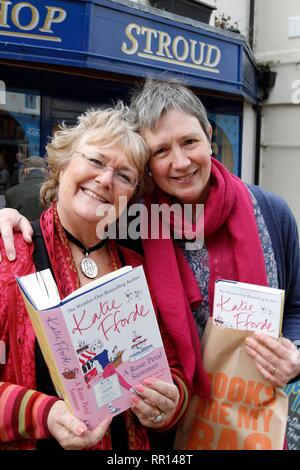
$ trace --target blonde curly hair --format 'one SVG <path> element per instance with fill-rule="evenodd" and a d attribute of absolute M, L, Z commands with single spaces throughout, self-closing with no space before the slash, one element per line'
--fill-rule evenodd
<path fill-rule="evenodd" d="M 58 196 L 59 180 L 61 171 L 67 166 L 80 141 L 88 134 L 88 143 L 102 146 L 111 145 L 120 142 L 123 144 L 128 161 L 138 170 L 139 180 L 133 199 L 136 200 L 146 191 L 151 190 L 151 181 L 145 168 L 149 158 L 149 151 L 143 139 L 137 132 L 130 115 L 130 109 L 121 102 L 118 102 L 114 108 L 110 107 L 94 109 L 90 109 L 80 116 L 76 125 L 72 126 L 68 126 L 63 123 L 60 128 L 54 135 L 50 143 L 46 146 L 48 167 L 47 172 L 47 179 L 41 188 L 40 197 L 42 205 L 46 207 L 52 202 L 56 201 Z"/>

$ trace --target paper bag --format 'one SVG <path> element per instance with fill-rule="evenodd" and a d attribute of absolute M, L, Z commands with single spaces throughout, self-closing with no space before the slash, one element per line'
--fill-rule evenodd
<path fill-rule="evenodd" d="M 256 370 L 254 360 L 247 354 L 244 344 L 245 337 L 254 333 L 245 331 L 221 328 L 212 323 L 211 318 L 207 325 L 203 339 L 203 360 L 205 368 L 209 375 L 212 393 L 210 400 L 204 400 L 197 397 L 193 397 L 186 415 L 178 428 L 174 449 L 213 450 L 283 450 L 288 410 L 288 399 L 283 390 L 279 388 L 275 388 L 262 377 L 260 373 Z"/>

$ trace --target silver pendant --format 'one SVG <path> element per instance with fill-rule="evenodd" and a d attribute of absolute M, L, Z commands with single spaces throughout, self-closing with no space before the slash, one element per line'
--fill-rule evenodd
<path fill-rule="evenodd" d="M 95 279 L 98 274 L 98 269 L 96 264 L 93 259 L 89 258 L 90 257 L 87 257 L 83 258 L 80 264 L 81 268 L 82 271 L 85 276 L 91 279 Z"/>

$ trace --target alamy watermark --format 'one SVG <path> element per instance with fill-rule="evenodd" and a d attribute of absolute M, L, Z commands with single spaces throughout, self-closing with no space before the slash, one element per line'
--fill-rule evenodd
<path fill-rule="evenodd" d="M 6 86 L 4 81 L 0 80 L 0 104 L 4 104 L 5 106 L 6 102 Z"/>
<path fill-rule="evenodd" d="M 293 104 L 300 104 L 300 80 L 294 80 L 292 83 L 291 87 L 293 91 L 291 96 L 291 100 Z"/>
<path fill-rule="evenodd" d="M 141 239 L 163 240 L 167 239 L 184 240 L 186 250 L 198 250 L 203 246 L 204 240 L 204 204 L 183 204 L 175 203 L 171 205 L 165 204 L 151 204 L 150 207 L 141 202 L 132 204 L 127 207 L 128 200 L 126 196 L 120 196 L 117 205 L 108 204 L 99 204 L 96 214 L 99 218 L 97 226 L 97 235 L 99 239 L 106 239 L 106 238 L 123 240 L 128 239 L 134 240 Z"/>

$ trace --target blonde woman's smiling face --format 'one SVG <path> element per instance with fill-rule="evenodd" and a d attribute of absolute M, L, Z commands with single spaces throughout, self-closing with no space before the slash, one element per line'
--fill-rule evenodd
<path fill-rule="evenodd" d="M 127 177 L 131 178 L 130 182 L 138 178 L 138 170 L 130 164 L 121 143 L 117 143 L 102 148 L 98 145 L 81 142 L 78 146 L 67 166 L 62 170 L 60 176 L 57 207 L 61 222 L 66 227 L 73 227 L 76 231 L 87 230 L 87 224 L 95 225 L 99 220 L 99 208 L 101 205 L 108 211 L 114 210 L 117 218 L 120 214 L 120 196 L 126 197 L 128 202 L 133 195 L 135 188 L 126 183 Z M 107 165 L 103 172 L 102 163 L 103 160 Z M 124 177 L 125 184 L 122 184 L 122 177 Z"/>
<path fill-rule="evenodd" d="M 208 193 L 211 168 L 211 146 L 197 118 L 191 115 L 175 110 L 171 110 L 161 116 L 157 121 L 153 129 L 147 129 L 143 130 L 142 135 L 146 141 L 150 149 L 151 156 L 149 166 L 153 178 L 156 183 L 163 191 L 179 200 L 182 203 L 196 204 L 204 202 Z"/>

